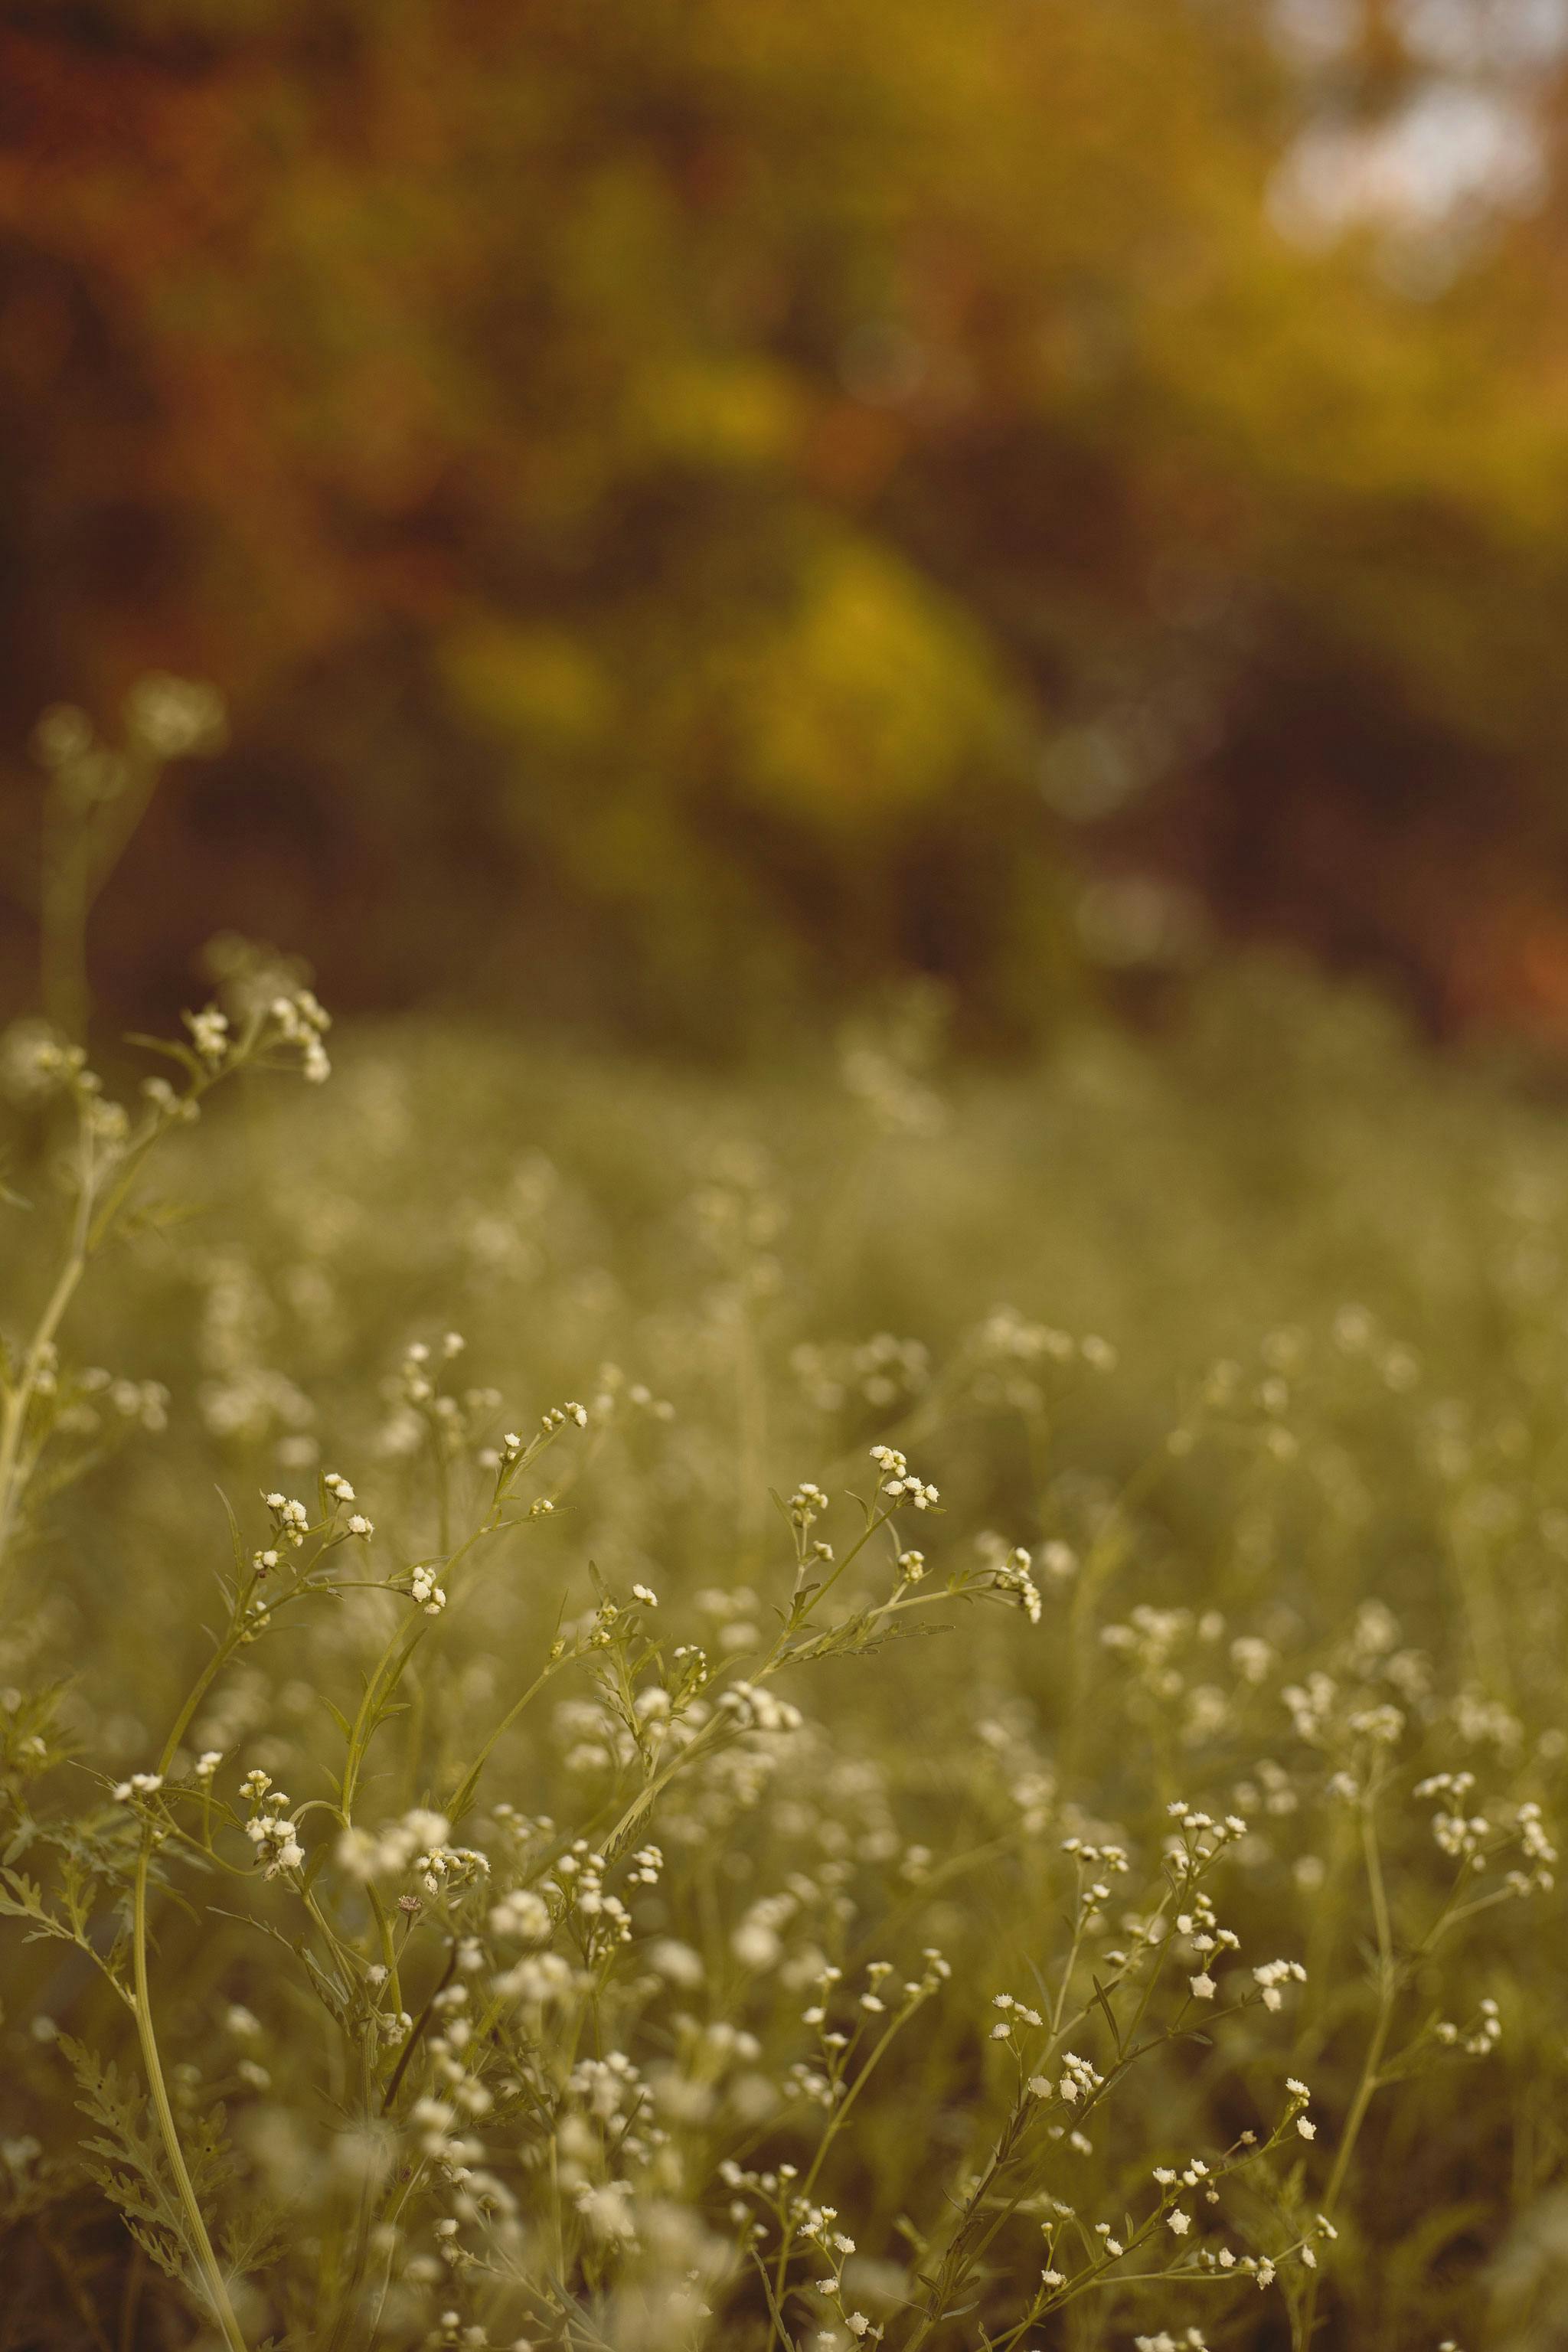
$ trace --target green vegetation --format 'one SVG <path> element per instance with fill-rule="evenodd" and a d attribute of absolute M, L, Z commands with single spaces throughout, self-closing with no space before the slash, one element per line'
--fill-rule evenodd
<path fill-rule="evenodd" d="M 1026 1076 L 945 1065 L 938 1003 L 913 997 L 844 1036 L 837 1059 L 742 1087 L 418 1024 L 351 1035 L 319 1091 L 257 1065 L 323 1066 L 314 1000 L 228 943 L 221 1024 L 203 1015 L 152 1093 L 92 1086 L 75 1052 L 26 1026 L 7 1040 L 4 1695 L 4 2329 L 12 2345 L 823 2347 L 883 2338 L 904 2352 L 1152 2344 L 1536 2345 L 1564 2289 L 1550 2202 L 1563 2160 L 1563 1923 L 1549 1843 L 1563 1772 L 1567 1147 L 1553 1112 L 1417 1055 L 1375 1006 L 1263 968 L 1207 992 L 1158 1051 L 1086 1025 Z"/>

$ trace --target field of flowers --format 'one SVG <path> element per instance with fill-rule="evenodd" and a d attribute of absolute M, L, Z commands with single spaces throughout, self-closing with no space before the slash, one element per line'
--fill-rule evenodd
<path fill-rule="evenodd" d="M 310 992 L 231 946 L 216 998 L 169 1052 L 116 1046 L 100 1083 L 77 1053 L 26 1024 L 5 1039 L 0 1454 L 0 2347 L 348 2351 L 433 2345 L 622 2352 L 1028 2352 L 1119 2347 L 1561 2347 L 1568 2298 L 1568 2022 L 1552 1846 L 1568 1751 L 1568 1136 L 1560 1105 L 1422 1055 L 1376 1006 L 1263 968 L 1213 985 L 1158 1045 L 1088 1024 L 1029 1075 L 945 1067 L 935 1007 L 911 998 L 809 1063 L 749 1086 L 417 1023 L 330 1037 Z"/>

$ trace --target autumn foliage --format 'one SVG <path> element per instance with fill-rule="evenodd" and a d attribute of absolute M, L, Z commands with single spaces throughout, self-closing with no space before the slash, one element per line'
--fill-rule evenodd
<path fill-rule="evenodd" d="M 191 946 L 221 921 L 309 944 L 341 999 L 489 998 L 719 1045 L 913 967 L 951 980 L 982 1034 L 1030 1031 L 1077 982 L 1076 872 L 1155 874 L 1237 927 L 1302 935 L 1342 961 L 1403 968 L 1435 1015 L 1561 1021 L 1568 998 L 1563 818 L 1568 427 L 1554 51 L 1482 36 L 1510 6 L 1274 10 L 1228 0 L 686 0 L 623 9 L 532 0 L 111 0 L 37 4 L 0 11 L 0 699 L 14 892 L 26 901 L 34 792 L 24 744 L 40 702 L 69 696 L 108 723 L 132 679 L 156 667 L 215 678 L 234 709 L 231 748 L 165 793 L 104 937 L 102 984 L 130 1002 L 180 990 Z M 1326 135 L 1369 134 L 1456 90 L 1529 121 L 1534 180 L 1336 222 L 1304 220 L 1299 184 Z M 1318 15 L 1345 19 L 1337 47 L 1285 37 Z M 1479 26 L 1468 52 L 1436 45 L 1427 18 Z M 1110 957 L 1164 953 L 1160 920 Z"/>

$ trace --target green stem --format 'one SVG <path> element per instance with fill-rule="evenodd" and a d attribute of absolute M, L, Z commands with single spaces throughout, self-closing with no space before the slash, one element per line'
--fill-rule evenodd
<path fill-rule="evenodd" d="M 4 1564 L 26 1480 L 20 1458 L 27 1412 L 56 1333 L 86 1268 L 88 1258 L 86 1243 L 89 1194 L 84 1181 L 77 1213 L 71 1245 L 30 1342 L 19 1380 L 6 1393 L 0 1419 L 0 1565 Z"/>
<path fill-rule="evenodd" d="M 501 1717 L 482 1746 L 476 1759 L 464 1775 L 447 1809 L 454 1829 L 468 1811 L 484 1768 L 495 1747 L 547 1681 L 563 1665 L 574 1662 L 578 1653 L 563 1653 L 560 1658 L 552 1658 Z"/>
<path fill-rule="evenodd" d="M 1378 1952 L 1378 1999 L 1373 2022 L 1358 2082 L 1341 2137 L 1321 2206 L 1322 2212 L 1331 2217 L 1340 2198 L 1367 2113 L 1380 2085 L 1380 2071 L 1392 2026 L 1402 1978 L 1394 1952 L 1392 1927 L 1376 1831 L 1373 1790 L 1368 1789 L 1362 1801 L 1362 1841 Z M 1303 2347 L 1309 2345 L 1314 2326 L 1320 2279 L 1314 2273 L 1300 2315 L 1295 2341 Z"/>
<path fill-rule="evenodd" d="M 868 2056 L 858 2075 L 828 2120 L 810 2168 L 796 2194 L 803 2202 L 809 2200 L 827 2156 L 853 2105 L 893 2039 L 920 2003 L 915 2003 L 894 2018 Z M 777 2258 L 773 2290 L 775 2297 L 782 2302 L 788 2263 L 796 2234 L 793 2224 L 785 2227 Z"/>
<path fill-rule="evenodd" d="M 231 2352 L 248 2351 L 196 2199 L 179 2138 L 163 2070 L 152 2018 L 147 1967 L 147 1876 L 151 1850 L 150 1837 L 144 1831 L 134 1885 L 132 1950 L 138 2037 L 158 2126 L 183 2207 L 212 2307 Z"/>

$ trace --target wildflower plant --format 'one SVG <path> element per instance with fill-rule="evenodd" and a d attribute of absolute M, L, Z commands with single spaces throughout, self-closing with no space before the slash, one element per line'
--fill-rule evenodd
<path fill-rule="evenodd" d="M 482 1045 L 365 1040 L 328 1086 L 327 1018 L 301 977 L 226 946 L 223 985 L 129 1101 L 60 1031 L 13 1030 L 0 1515 L 8 1609 L 0 1638 L 0 2263 L 29 2342 L 358 2348 L 423 2346 L 922 2352 L 1415 2340 L 1484 2315 L 1488 2263 L 1551 2189 L 1563 2064 L 1552 1953 L 1562 1769 L 1555 1580 L 1509 1598 L 1508 1561 L 1564 1547 L 1550 1417 L 1526 1411 L 1559 1343 L 1545 1312 L 1512 1292 L 1505 1361 L 1456 1391 L 1369 1308 L 1273 1322 L 1249 1350 L 1220 1324 L 1142 1337 L 1167 1369 L 1151 1397 L 1101 1294 L 1079 1323 L 956 1297 L 941 1244 L 956 1182 L 1017 1160 L 986 1150 L 984 1107 L 890 1119 L 889 1029 L 798 1160 L 724 1133 L 734 1103 L 640 1101 L 635 1082 L 538 1069 L 516 1108 Z M 1526 1137 L 1489 1188 L 1511 1249 L 1520 1193 L 1557 1164 Z M 1081 1259 L 1095 1210 L 1064 1200 Z"/>

